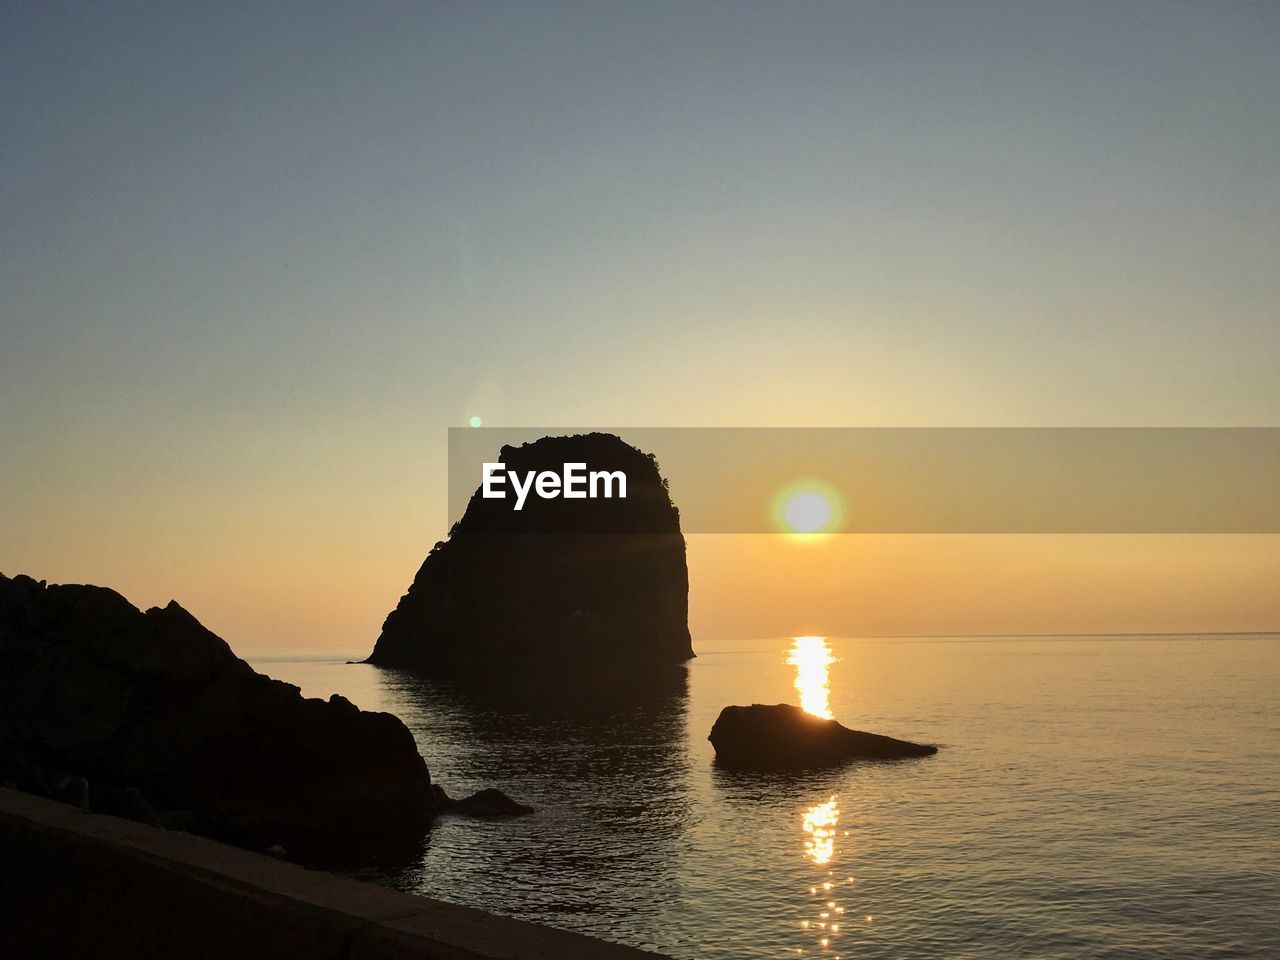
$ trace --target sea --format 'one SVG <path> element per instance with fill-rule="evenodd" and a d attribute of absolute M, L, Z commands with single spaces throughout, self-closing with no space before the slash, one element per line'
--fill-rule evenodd
<path fill-rule="evenodd" d="M 253 666 L 321 698 L 337 692 L 364 709 L 392 712 L 410 727 L 436 781 L 455 797 L 492 785 L 537 808 L 534 815 L 503 820 L 441 816 L 418 851 L 361 874 L 393 888 L 693 960 L 807 957 L 910 960 L 1020 958 L 1280 958 L 1280 635 L 1150 637 L 776 638 L 695 641 L 696 660 L 657 679 L 596 682 L 588 671 L 559 683 L 492 681 L 481 672 L 460 685 L 345 661 L 368 653 L 325 659 L 259 659 Z M 726 704 L 795 703 L 851 727 L 940 746 L 935 757 L 785 774 L 742 773 L 717 767 L 707 733 Z"/>

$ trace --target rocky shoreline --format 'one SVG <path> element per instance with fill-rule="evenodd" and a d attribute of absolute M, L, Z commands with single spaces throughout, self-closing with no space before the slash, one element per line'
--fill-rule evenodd
<path fill-rule="evenodd" d="M 87 811 L 108 813 L 155 826 L 187 831 L 307 863 L 355 862 L 417 849 L 435 816 L 444 811 L 485 816 L 525 814 L 531 810 L 495 790 L 454 801 L 432 779 L 410 731 L 395 715 L 362 711 L 340 695 L 324 700 L 302 698 L 298 687 L 258 674 L 176 602 L 142 612 L 113 590 L 89 585 L 49 585 L 26 576 L 0 577 L 0 784 L 55 799 Z"/>

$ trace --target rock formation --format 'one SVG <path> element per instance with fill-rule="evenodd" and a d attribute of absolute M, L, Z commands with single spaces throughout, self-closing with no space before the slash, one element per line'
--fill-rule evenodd
<path fill-rule="evenodd" d="M 847 728 L 834 720 L 820 718 L 790 704 L 767 705 L 755 704 L 750 706 L 729 706 L 723 709 L 708 738 L 716 749 L 716 763 L 727 767 L 769 769 L 825 766 L 852 759 L 886 760 L 929 756 L 937 753 L 937 748 Z"/>
<path fill-rule="evenodd" d="M 460 799 L 452 799 L 437 783 L 432 786 L 435 809 L 440 813 L 449 813 L 480 818 L 491 818 L 521 816 L 536 812 L 533 807 L 515 800 L 503 792 L 493 788 L 486 788 Z"/>
<path fill-rule="evenodd" d="M 595 434 L 546 438 L 518 447 L 502 447 L 501 460 L 509 471 L 562 471 L 564 463 L 585 463 L 589 471 L 623 471 L 627 479 L 626 499 L 542 499 L 531 495 L 517 512 L 511 499 L 485 499 L 478 488 L 447 541 L 436 543 L 394 611 L 387 617 L 369 662 L 436 673 L 467 665 L 530 667 L 552 663 L 656 665 L 681 663 L 693 656 L 687 622 L 688 576 L 679 516 L 653 458 L 609 434 Z"/>
<path fill-rule="evenodd" d="M 419 841 L 430 822 L 431 779 L 408 728 L 390 714 L 363 712 L 341 697 L 303 700 L 297 687 L 258 674 L 177 603 L 141 612 L 111 589 L 81 585 L 47 586 L 26 576 L 0 577 L 0 781 L 96 809 L 179 827 L 260 850 L 277 843 L 301 859 L 341 858 Z"/>

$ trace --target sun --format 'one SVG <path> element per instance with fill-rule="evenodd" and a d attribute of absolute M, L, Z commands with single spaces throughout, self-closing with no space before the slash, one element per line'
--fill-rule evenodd
<path fill-rule="evenodd" d="M 775 526 L 783 532 L 805 538 L 819 536 L 837 531 L 841 525 L 843 517 L 842 501 L 838 493 L 829 485 L 817 479 L 796 482 L 779 492 L 774 501 L 773 512 Z"/>
<path fill-rule="evenodd" d="M 814 491 L 805 491 L 794 494 L 784 505 L 784 514 L 787 525 L 792 531 L 802 533 L 812 533 L 821 531 L 830 521 L 832 510 L 831 505 L 823 495 Z"/>

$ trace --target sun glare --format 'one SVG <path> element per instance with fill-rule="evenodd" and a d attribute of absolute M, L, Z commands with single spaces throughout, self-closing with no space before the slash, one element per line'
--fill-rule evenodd
<path fill-rule="evenodd" d="M 794 494 L 785 505 L 784 514 L 787 524 L 794 532 L 811 533 L 822 530 L 829 522 L 831 515 L 831 506 L 820 493 L 810 491 Z"/>
<path fill-rule="evenodd" d="M 820 539 L 825 535 L 839 530 L 842 522 L 842 499 L 834 488 L 820 480 L 805 480 L 790 485 L 778 493 L 773 502 L 773 516 L 775 527 L 798 540 Z"/>

